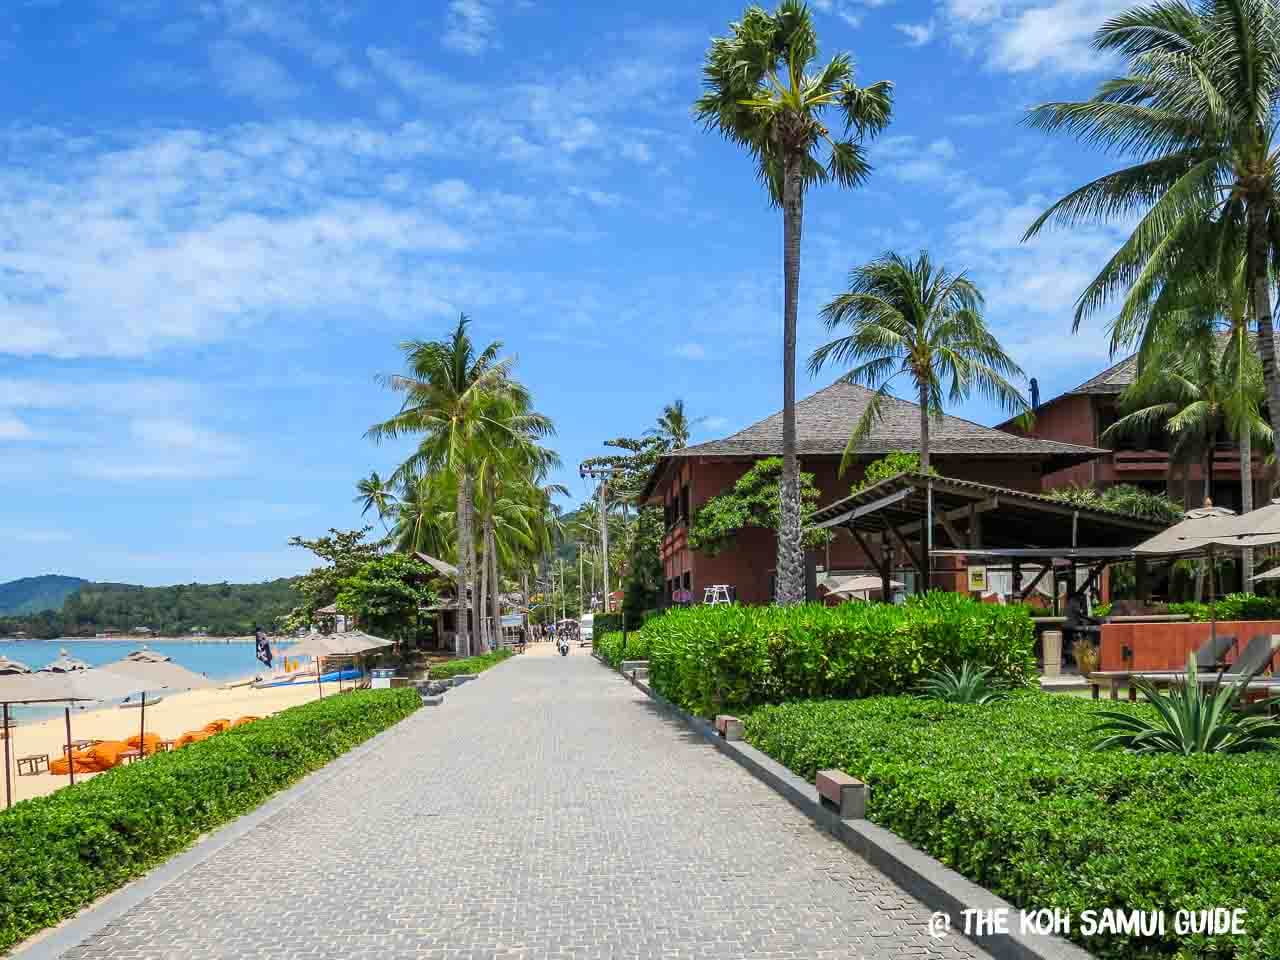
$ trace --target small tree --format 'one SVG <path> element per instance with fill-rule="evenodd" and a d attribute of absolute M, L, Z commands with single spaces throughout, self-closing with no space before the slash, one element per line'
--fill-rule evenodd
<path fill-rule="evenodd" d="M 436 574 L 432 568 L 411 556 L 402 554 L 387 554 L 366 562 L 357 572 L 340 580 L 336 604 L 343 613 L 356 617 L 363 628 L 376 635 L 403 640 L 411 639 L 416 633 L 420 608 L 434 603 L 435 593 L 429 583 Z"/>
<path fill-rule="evenodd" d="M 290 538 L 289 545 L 306 548 L 327 563 L 298 578 L 295 585 L 303 601 L 279 621 L 281 628 L 287 632 L 305 628 L 314 621 L 316 611 L 335 601 L 345 578 L 352 576 L 365 564 L 381 555 L 387 541 L 366 542 L 365 538 L 372 527 L 366 526 L 357 530 L 343 531 L 331 527 L 327 536 L 309 540 L 297 536 Z"/>
<path fill-rule="evenodd" d="M 885 480 L 903 473 L 920 472 L 937 477 L 938 473 L 933 467 L 922 467 L 920 453 L 898 450 L 893 450 L 883 457 L 871 462 L 867 467 L 861 480 L 852 485 L 850 495 L 855 494 Z"/>
<path fill-rule="evenodd" d="M 758 527 L 777 530 L 780 503 L 778 489 L 783 470 L 783 458 L 775 457 L 761 460 L 735 482 L 731 490 L 709 499 L 698 511 L 691 523 L 688 542 L 693 549 L 714 555 L 727 547 L 738 532 L 747 527 Z M 805 526 L 804 545 L 811 548 L 826 543 L 830 537 L 829 531 L 807 528 L 808 521 L 818 504 L 819 494 L 812 474 L 800 474 L 801 516 Z"/>

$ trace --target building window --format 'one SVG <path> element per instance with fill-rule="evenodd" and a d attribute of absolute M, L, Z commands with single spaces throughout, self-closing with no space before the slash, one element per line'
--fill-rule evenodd
<path fill-rule="evenodd" d="M 688 485 L 684 485 L 680 491 L 679 500 L 680 520 L 687 526 L 690 521 L 690 498 Z"/>

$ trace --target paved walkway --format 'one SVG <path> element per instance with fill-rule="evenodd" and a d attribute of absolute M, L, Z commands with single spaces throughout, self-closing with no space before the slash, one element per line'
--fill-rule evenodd
<path fill-rule="evenodd" d="M 441 707 L 426 708 L 388 733 L 380 747 L 175 880 L 63 956 L 79 959 L 168 960 L 172 958 L 478 958 L 723 958 L 982 957 L 965 939 L 930 940 L 923 907 L 683 726 L 660 715 L 643 695 L 576 647 L 570 657 L 523 656 L 450 693 Z"/>

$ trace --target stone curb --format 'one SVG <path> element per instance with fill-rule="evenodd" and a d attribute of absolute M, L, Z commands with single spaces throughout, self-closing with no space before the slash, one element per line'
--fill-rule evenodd
<path fill-rule="evenodd" d="M 267 800 L 255 809 L 199 838 L 189 847 L 116 890 L 105 894 L 92 904 L 53 927 L 35 933 L 3 954 L 4 960 L 58 960 L 68 951 L 101 932 L 105 927 L 171 883 L 200 865 L 274 816 L 359 762 L 416 715 L 417 710 Z"/>
<path fill-rule="evenodd" d="M 1076 945 L 1055 936 L 1024 935 L 1016 932 L 1018 911 L 1011 904 L 914 847 L 894 833 L 867 820 L 844 820 L 821 804 L 816 788 L 746 741 L 729 741 L 721 738 L 711 723 L 692 715 L 657 693 L 645 682 L 624 674 L 625 678 L 669 714 L 676 717 L 814 821 L 932 911 L 948 913 L 956 922 L 964 909 L 1008 910 L 1012 933 L 964 936 L 1000 960 L 1091 960 L 1093 955 Z"/>

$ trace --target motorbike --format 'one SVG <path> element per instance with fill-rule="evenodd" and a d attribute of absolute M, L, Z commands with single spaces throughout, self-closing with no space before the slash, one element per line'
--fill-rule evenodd
<path fill-rule="evenodd" d="M 561 656 L 568 656 L 570 649 L 568 639 L 562 636 L 558 641 L 558 649 Z"/>

